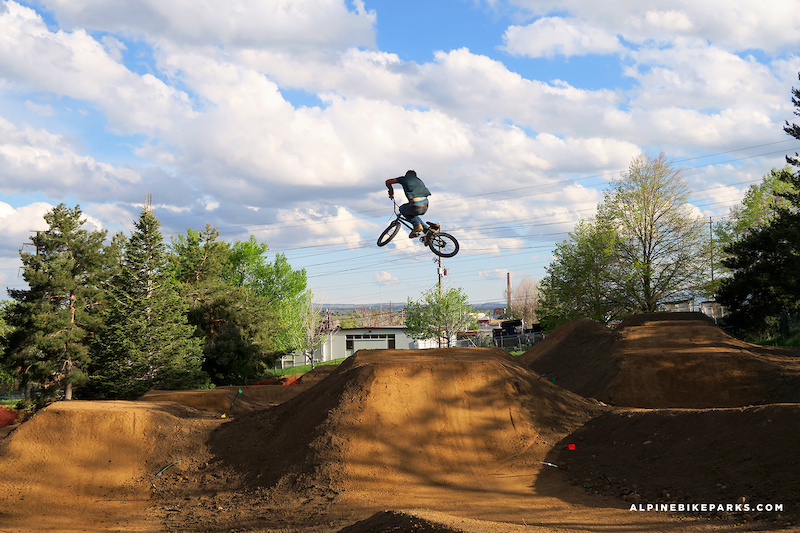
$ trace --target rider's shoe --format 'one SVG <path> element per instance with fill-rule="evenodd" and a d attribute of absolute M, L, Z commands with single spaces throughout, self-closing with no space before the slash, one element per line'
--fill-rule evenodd
<path fill-rule="evenodd" d="M 433 238 L 437 232 L 437 230 L 431 227 L 427 230 L 423 239 L 423 243 L 425 246 L 429 246 L 433 239 Z"/>
<path fill-rule="evenodd" d="M 418 236 L 422 233 L 424 229 L 422 225 L 420 224 L 416 224 L 413 229 L 409 235 L 409 238 L 414 238 Z"/>

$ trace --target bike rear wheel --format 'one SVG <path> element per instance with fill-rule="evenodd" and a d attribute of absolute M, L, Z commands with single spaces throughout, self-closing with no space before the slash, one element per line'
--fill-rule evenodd
<path fill-rule="evenodd" d="M 429 245 L 428 245 L 432 252 L 438 256 L 447 258 L 452 257 L 458 253 L 460 247 L 458 241 L 450 234 L 440 232 L 435 234 L 431 239 Z"/>
<path fill-rule="evenodd" d="M 394 221 L 390 223 L 388 227 L 382 232 L 377 241 L 377 245 L 380 247 L 384 246 L 387 244 L 395 237 L 399 230 L 401 225 L 398 220 L 394 220 Z"/>

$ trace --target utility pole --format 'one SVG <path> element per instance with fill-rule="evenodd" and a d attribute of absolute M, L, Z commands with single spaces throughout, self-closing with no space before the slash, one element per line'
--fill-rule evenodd
<path fill-rule="evenodd" d="M 512 287 L 511 274 L 509 271 L 507 274 L 507 307 L 506 314 L 510 314 L 512 306 Z"/>
<path fill-rule="evenodd" d="M 444 273 L 442 265 L 442 260 L 441 256 L 438 256 L 438 266 L 437 270 L 438 274 L 438 286 L 439 294 L 440 298 L 442 296 L 443 276 Z"/>
<path fill-rule="evenodd" d="M 710 241 L 710 253 L 711 279 L 712 283 L 714 280 L 714 253 L 713 232 L 712 219 L 713 218 L 709 217 Z"/>

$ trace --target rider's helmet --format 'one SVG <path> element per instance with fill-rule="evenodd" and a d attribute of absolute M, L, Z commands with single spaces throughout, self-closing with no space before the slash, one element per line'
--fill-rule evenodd
<path fill-rule="evenodd" d="M 413 170 L 408 170 L 405 175 L 405 177 L 416 177 L 416 172 Z"/>

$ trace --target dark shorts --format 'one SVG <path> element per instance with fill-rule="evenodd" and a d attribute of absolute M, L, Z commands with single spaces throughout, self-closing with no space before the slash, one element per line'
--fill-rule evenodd
<path fill-rule="evenodd" d="M 429 203 L 427 199 L 415 202 L 410 202 L 402 205 L 399 209 L 400 213 L 407 219 L 415 216 L 419 216 L 425 214 L 428 209 Z"/>

